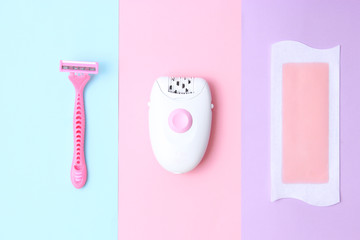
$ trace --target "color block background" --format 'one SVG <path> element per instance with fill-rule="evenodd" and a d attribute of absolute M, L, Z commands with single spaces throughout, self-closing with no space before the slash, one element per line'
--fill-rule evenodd
<path fill-rule="evenodd" d="M 360 153 L 360 86 L 359 75 L 360 51 L 360 33 L 358 29 L 360 6 L 359 1 L 353 0 L 346 1 L 326 0 L 313 1 L 309 0 L 298 0 L 294 1 L 278 0 L 271 1 L 263 0 L 244 0 L 242 11 L 243 22 L 242 55 L 242 230 L 242 239 L 247 240 L 269 239 L 286 240 L 317 240 L 321 239 L 334 240 L 344 239 L 351 240 L 359 240 L 360 232 L 358 225 L 358 217 L 360 213 L 360 180 L 359 175 L 360 163 L 359 159 Z M 329 48 L 341 44 L 340 107 L 340 127 L 341 203 L 330 207 L 314 207 L 300 201 L 291 199 L 283 199 L 274 203 L 270 203 L 270 44 L 282 40 L 295 40 L 316 48 Z"/>
<path fill-rule="evenodd" d="M 117 174 L 118 106 L 117 102 L 118 86 L 118 0 L 102 1 L 89 0 L 69 1 L 47 1 L 43 0 L 23 1 L 2 1 L 0 9 L 0 173 L 0 239 L 7 240 L 32 239 L 36 240 L 107 239 L 117 239 Z M 70 180 L 70 172 L 73 150 L 73 135 L 72 119 L 75 94 L 74 89 L 66 74 L 59 72 L 59 59 L 72 60 L 99 61 L 100 74 L 92 78 L 85 89 L 86 123 L 86 154 L 89 172 L 87 185 L 79 191 L 73 187 Z"/>
<path fill-rule="evenodd" d="M 119 107 L 119 239 L 134 240 L 179 240 L 188 239 L 199 240 L 240 239 L 240 233 L 240 100 L 241 15 L 240 0 L 213 0 L 209 1 L 199 0 L 185 0 L 181 1 L 169 0 L 140 1 L 120 0 Z M 214 103 L 212 132 L 207 152 L 203 160 L 197 168 L 188 174 L 175 175 L 162 169 L 153 155 L 150 143 L 148 129 L 148 103 L 152 86 L 158 76 L 199 76 L 207 80 L 211 89 Z"/>

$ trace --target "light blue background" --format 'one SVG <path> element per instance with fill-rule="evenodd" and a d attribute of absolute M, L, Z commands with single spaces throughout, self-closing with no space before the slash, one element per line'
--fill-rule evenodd
<path fill-rule="evenodd" d="M 44 0 L 18 1 L 1 1 L 0 10 L 0 240 L 23 239 L 49 240 L 54 239 L 64 240 L 117 239 L 117 219 L 118 97 L 118 0 L 99 1 L 77 0 L 48 1 Z M 68 78 L 68 74 L 59 72 L 59 59 L 99 62 L 99 74 L 92 78 L 85 89 L 86 123 L 86 156 L 88 167 L 88 181 L 83 189 L 78 190 L 73 187 L 70 180 L 70 172 L 73 150 L 73 133 L 72 123 L 74 99 L 74 89 Z"/>

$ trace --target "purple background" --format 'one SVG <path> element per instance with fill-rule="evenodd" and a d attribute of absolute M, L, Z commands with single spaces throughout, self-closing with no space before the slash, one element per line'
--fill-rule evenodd
<path fill-rule="evenodd" d="M 298 0 L 294 1 L 282 0 L 243 0 L 242 7 L 243 24 L 242 57 L 242 240 L 251 240 L 274 239 L 279 240 L 356 240 L 360 239 L 360 1 Z M 340 107 L 340 127 L 341 203 L 330 207 L 315 207 L 294 199 L 283 199 L 274 203 L 270 203 L 270 44 L 282 40 L 296 40 L 316 48 L 329 48 L 341 44 Z"/>

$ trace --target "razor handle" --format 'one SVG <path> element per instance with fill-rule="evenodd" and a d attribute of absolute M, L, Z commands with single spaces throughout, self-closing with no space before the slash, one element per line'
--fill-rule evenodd
<path fill-rule="evenodd" d="M 75 88 L 76 95 L 75 96 L 75 102 L 73 120 L 74 147 L 73 159 L 71 169 L 71 181 L 75 188 L 82 188 L 85 184 L 87 180 L 87 168 L 85 158 L 84 150 L 85 130 L 85 113 L 83 93 L 85 85 L 89 81 L 90 77 L 88 74 L 76 75 L 72 73 L 68 76 Z"/>

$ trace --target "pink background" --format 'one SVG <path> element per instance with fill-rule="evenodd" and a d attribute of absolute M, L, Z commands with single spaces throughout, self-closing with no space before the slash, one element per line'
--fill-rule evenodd
<path fill-rule="evenodd" d="M 241 73 L 241 10 L 240 1 L 234 0 L 195 0 L 172 1 L 164 0 L 144 1 L 120 0 L 119 93 L 119 239 L 136 240 L 152 239 L 161 240 L 194 239 L 199 240 L 240 239 L 241 170 L 240 165 L 240 115 L 241 91 L 240 87 Z M 174 175 L 162 169 L 153 156 L 148 133 L 148 102 L 152 85 L 157 77 L 170 75 L 199 76 L 207 80 L 211 89 L 214 103 L 212 132 L 207 152 L 203 160 L 197 168 L 188 174 Z"/>

